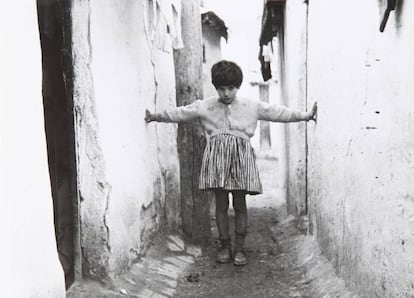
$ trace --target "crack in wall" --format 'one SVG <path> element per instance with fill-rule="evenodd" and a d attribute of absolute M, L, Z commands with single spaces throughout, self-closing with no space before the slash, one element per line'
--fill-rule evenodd
<path fill-rule="evenodd" d="M 97 182 L 103 193 L 103 197 L 106 200 L 105 209 L 103 216 L 103 223 L 106 230 L 106 234 L 105 245 L 109 253 L 111 253 L 110 238 L 110 229 L 107 223 L 107 217 L 108 213 L 111 188 L 105 177 L 105 164 L 102 151 L 100 144 L 97 130 L 99 126 L 98 119 L 96 113 L 96 107 L 93 103 L 94 95 L 93 98 L 90 98 L 91 102 L 90 112 L 92 114 L 95 126 L 93 133 L 96 149 L 95 163 L 92 163 L 92 166 L 98 165 L 98 172 L 100 175 L 96 178 L 101 178 Z M 91 37 L 91 10 L 90 1 L 88 1 L 88 32 L 87 37 L 89 52 L 87 63 L 87 69 L 90 76 L 92 87 L 91 93 L 93 93 L 94 82 L 93 79 L 91 63 L 93 58 L 93 47 Z"/>
<path fill-rule="evenodd" d="M 144 210 L 152 208 L 158 211 L 162 212 L 162 217 L 163 221 L 161 224 L 167 222 L 167 217 L 166 208 L 163 208 L 165 205 L 167 190 L 167 170 L 165 170 L 162 164 L 160 157 L 161 153 L 160 145 L 160 136 L 157 125 L 154 125 L 154 128 L 156 140 L 156 157 L 161 176 L 161 177 L 154 182 L 154 189 L 158 185 L 165 190 L 162 193 L 160 188 L 160 191 L 154 191 L 159 195 L 153 195 L 153 199 L 149 206 L 142 206 Z M 158 112 L 157 111 L 157 102 L 159 91 L 159 84 L 156 71 L 156 62 L 154 58 L 154 51 L 155 51 L 151 37 L 150 26 L 149 21 L 153 20 L 157 13 L 154 9 L 154 7 L 149 7 L 153 10 L 150 13 L 147 6 L 147 1 L 144 1 L 143 5 L 144 7 L 144 19 L 143 17 L 145 36 L 147 40 L 147 44 L 150 55 L 150 60 L 152 68 L 152 76 L 154 84 L 153 104 L 154 108 L 154 113 Z M 141 238 L 145 236 L 145 230 L 143 228 Z M 155 225 L 160 225 L 159 221 L 155 220 Z M 155 16 L 148 16 L 147 13 L 155 14 Z M 156 6 L 155 9 L 159 11 L 159 6 Z M 159 198 L 157 201 L 157 196 Z"/>
<path fill-rule="evenodd" d="M 91 63 L 93 58 L 93 50 L 91 36 L 91 8 L 90 1 L 79 1 L 72 2 L 73 50 L 74 88 L 74 106 L 76 149 L 76 160 L 78 172 L 78 186 L 80 202 L 80 232 L 81 250 L 83 266 L 82 271 L 92 277 L 99 277 L 104 279 L 108 277 L 108 266 L 111 249 L 109 241 L 110 231 L 107 219 L 111 187 L 105 178 L 105 166 L 102 149 L 100 145 L 98 130 L 98 123 L 94 99 L 94 86 Z M 95 221 L 95 216 L 100 219 Z M 105 204 L 101 203 L 105 199 Z"/>
<path fill-rule="evenodd" d="M 166 187 L 167 183 L 166 179 L 167 179 L 166 171 L 164 168 L 160 159 L 161 152 L 160 145 L 160 138 L 158 128 L 156 124 L 154 129 L 156 137 L 157 152 L 156 156 L 161 175 L 162 179 L 160 179 L 160 187 L 164 187 L 164 203 L 166 199 L 165 196 L 167 192 Z M 157 105 L 158 91 L 159 85 L 156 73 L 156 65 L 154 60 L 152 50 L 151 53 L 151 63 L 153 72 L 153 76 L 155 89 L 153 100 L 154 104 L 154 112 L 158 111 L 157 110 Z M 165 222 L 167 216 L 165 208 L 161 208 L 162 214 L 163 212 L 163 218 Z"/>
<path fill-rule="evenodd" d="M 108 183 L 106 183 L 106 187 L 103 189 L 107 189 L 106 194 L 104 197 L 106 198 L 106 204 L 103 219 L 103 223 L 106 229 L 107 237 L 106 242 L 105 240 L 106 247 L 111 254 L 112 252 L 110 244 L 110 229 L 107 221 L 107 217 L 109 212 L 109 209 L 110 195 L 112 188 Z"/>

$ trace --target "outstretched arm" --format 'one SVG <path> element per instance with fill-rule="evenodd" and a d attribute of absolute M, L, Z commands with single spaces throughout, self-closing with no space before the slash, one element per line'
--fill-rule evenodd
<path fill-rule="evenodd" d="M 150 122 L 154 121 L 159 122 L 172 122 L 176 123 L 181 122 L 188 121 L 196 119 L 199 115 L 199 111 L 200 101 L 198 100 L 193 103 L 185 106 L 176 107 L 166 110 L 159 113 L 153 113 L 146 109 L 144 118 L 146 122 Z"/>
<path fill-rule="evenodd" d="M 312 120 L 316 121 L 317 107 L 316 101 L 311 110 L 307 112 L 303 112 L 290 109 L 284 106 L 278 105 L 271 105 L 264 102 L 260 102 L 258 108 L 258 112 L 259 120 L 263 120 L 275 122 L 291 122 L 308 121 Z"/>

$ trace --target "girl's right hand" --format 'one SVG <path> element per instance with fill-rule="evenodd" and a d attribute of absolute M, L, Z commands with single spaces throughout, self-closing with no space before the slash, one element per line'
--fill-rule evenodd
<path fill-rule="evenodd" d="M 309 120 L 307 121 L 312 120 L 316 122 L 317 116 L 317 102 L 314 102 L 314 104 L 311 111 L 309 113 Z"/>
<path fill-rule="evenodd" d="M 145 118 L 144 118 L 146 122 L 150 122 L 155 120 L 154 114 L 152 114 L 147 108 L 145 111 Z"/>

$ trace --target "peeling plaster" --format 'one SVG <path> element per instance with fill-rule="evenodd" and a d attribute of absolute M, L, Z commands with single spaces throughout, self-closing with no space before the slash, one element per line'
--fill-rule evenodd
<path fill-rule="evenodd" d="M 74 51 L 74 99 L 78 177 L 78 187 L 80 194 L 81 245 L 84 262 L 83 271 L 90 277 L 111 277 L 123 271 L 145 252 L 154 233 L 163 225 L 177 228 L 179 220 L 179 183 L 178 154 L 176 150 L 176 125 L 147 125 L 140 117 L 144 115 L 145 108 L 165 107 L 175 103 L 170 100 L 175 96 L 174 73 L 172 54 L 154 47 L 148 33 L 145 17 L 145 1 L 140 2 L 84 1 L 78 0 L 73 3 Z"/>
<path fill-rule="evenodd" d="M 145 33 L 146 38 L 147 36 L 147 43 L 148 49 L 150 53 L 152 69 L 152 76 L 154 84 L 154 88 L 153 101 L 154 112 L 158 112 L 157 111 L 158 90 L 159 86 L 158 79 L 156 73 L 156 67 L 155 49 L 153 45 L 153 41 L 150 35 L 147 13 L 144 13 L 144 18 L 143 18 Z M 163 188 L 165 193 L 165 182 L 166 176 L 160 158 L 160 146 L 163 144 L 160 144 L 160 138 L 158 130 L 158 126 L 154 123 L 154 129 L 156 137 L 157 143 L 157 151 L 158 153 L 156 157 L 157 158 L 158 166 L 161 172 L 162 178 L 155 181 L 153 186 L 154 190 L 159 188 Z M 151 201 L 146 204 L 142 204 L 143 212 L 148 209 L 153 205 L 153 201 Z M 153 198 L 157 199 L 158 198 L 163 197 L 163 195 L 159 194 L 154 194 Z M 148 12 L 146 5 L 148 1 L 144 1 L 144 11 Z M 140 239 L 145 239 L 142 235 Z M 142 218 L 146 215 L 141 214 Z M 157 13 L 156 11 L 153 13 Z"/>
<path fill-rule="evenodd" d="M 154 86 L 153 102 L 154 112 L 156 112 L 160 102 L 166 100 L 162 98 L 158 98 L 161 96 L 158 88 L 166 88 L 160 85 L 159 81 L 164 78 L 158 78 L 157 69 L 160 68 L 166 67 L 166 65 L 160 65 L 159 56 L 160 49 L 157 49 L 154 44 L 154 32 L 151 32 L 149 21 L 151 18 L 148 17 L 147 13 L 144 13 L 144 19 L 143 17 L 145 35 L 147 40 L 147 46 L 150 53 Z M 174 174 L 179 177 L 178 167 L 176 173 L 171 173 L 171 169 L 169 169 L 161 159 L 164 153 L 161 149 L 165 145 L 165 141 L 161 135 L 159 125 L 154 123 L 154 129 L 156 137 L 157 157 L 158 166 L 160 170 L 161 177 L 154 183 L 154 188 L 162 188 L 161 194 L 154 194 L 153 198 L 157 201 L 159 197 L 169 196 L 169 180 L 174 179 Z M 163 217 L 168 222 L 167 202 L 163 201 L 159 209 L 163 213 Z M 168 106 L 176 106 L 175 96 L 168 96 L 169 102 Z M 160 13 L 159 8 L 157 5 L 152 11 L 157 17 Z M 144 11 L 148 13 L 147 1 L 144 1 Z M 177 126 L 173 124 L 167 124 L 175 129 Z M 172 198 L 166 197 L 166 201 Z M 173 153 L 177 155 L 177 152 Z"/>
<path fill-rule="evenodd" d="M 105 166 L 97 130 L 98 126 L 94 102 L 94 85 L 91 68 L 92 55 L 91 30 L 91 23 L 90 19 L 91 9 L 89 1 L 74 1 L 72 5 L 73 29 L 74 95 L 74 106 L 76 149 L 76 153 L 78 173 L 78 186 L 80 197 L 80 227 L 83 269 L 85 274 L 92 277 L 106 278 L 110 251 L 109 240 L 109 230 L 107 229 L 105 216 L 109 199 L 110 187 L 105 178 Z M 95 206 L 100 202 L 104 202 L 103 206 Z M 99 222 L 106 228 L 99 228 Z"/>

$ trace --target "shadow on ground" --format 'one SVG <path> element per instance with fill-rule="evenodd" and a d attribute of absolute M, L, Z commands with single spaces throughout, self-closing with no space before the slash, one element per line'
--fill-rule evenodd
<path fill-rule="evenodd" d="M 285 202 L 278 175 L 278 160 L 273 158 L 260 158 L 258 162 L 265 194 L 248 198 L 249 233 L 247 237 L 245 250 L 249 261 L 248 265 L 239 268 L 231 264 L 219 264 L 215 261 L 218 242 L 213 212 L 211 225 L 213 238 L 208 246 L 203 249 L 202 256 L 200 248 L 185 243 L 179 235 L 160 235 L 153 239 L 154 244 L 140 261 L 132 265 L 129 271 L 110 283 L 101 283 L 93 281 L 84 281 L 74 284 L 67 293 L 67 298 L 138 297 L 146 298 L 179 297 L 312 297 L 318 298 L 325 297 L 358 297 L 346 289 L 344 282 L 336 276 L 332 266 L 321 254 L 314 238 L 307 234 L 308 229 L 307 218 L 295 218 L 287 215 Z M 231 221 L 230 229 L 234 231 L 234 213 L 230 210 Z"/>

